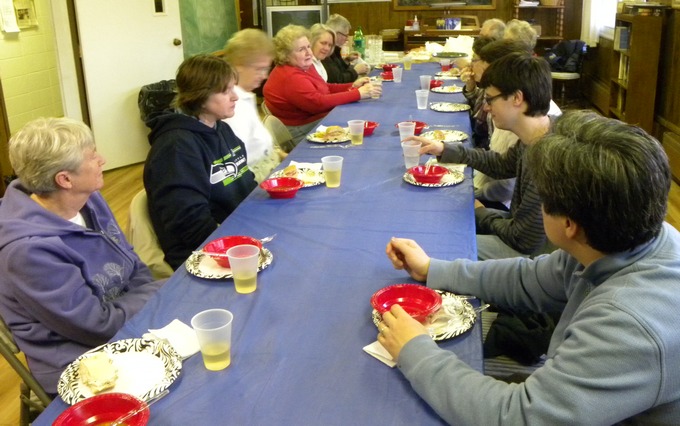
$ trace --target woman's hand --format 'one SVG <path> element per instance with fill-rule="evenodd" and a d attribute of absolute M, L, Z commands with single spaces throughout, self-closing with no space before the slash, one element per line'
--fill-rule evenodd
<path fill-rule="evenodd" d="M 467 92 L 474 90 L 476 87 L 476 82 L 474 78 L 474 73 L 471 68 L 472 67 L 467 67 L 461 71 L 460 78 L 465 84 L 465 88 Z"/>
<path fill-rule="evenodd" d="M 440 141 L 435 141 L 419 136 L 409 136 L 402 141 L 416 141 L 421 143 L 421 147 L 419 151 L 420 155 L 427 154 L 432 154 L 437 156 L 441 155 L 444 149 L 444 143 Z"/>
<path fill-rule="evenodd" d="M 420 246 L 414 240 L 393 237 L 388 243 L 386 247 L 386 253 L 388 258 L 392 263 L 394 268 L 399 270 L 401 269 L 406 270 L 413 279 L 424 282 L 427 278 L 430 262 L 430 258 Z"/>
<path fill-rule="evenodd" d="M 358 88 L 370 82 L 370 78 L 368 77 L 360 77 L 353 83 L 353 87 Z"/>
<path fill-rule="evenodd" d="M 361 95 L 361 99 L 367 99 L 371 98 L 371 93 L 377 91 L 381 94 L 381 87 L 379 86 L 373 86 L 372 84 L 368 83 L 358 88 L 358 90 Z"/>
<path fill-rule="evenodd" d="M 380 332 L 378 336 L 378 340 L 389 353 L 396 362 L 404 345 L 414 338 L 420 335 L 430 335 L 424 325 L 413 318 L 399 305 L 395 303 L 390 310 L 383 315 L 383 319 L 378 326 Z"/>

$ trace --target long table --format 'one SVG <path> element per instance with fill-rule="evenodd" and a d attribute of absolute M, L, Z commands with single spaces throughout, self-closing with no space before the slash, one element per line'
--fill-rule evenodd
<path fill-rule="evenodd" d="M 274 257 L 272 264 L 258 275 L 258 291 L 248 295 L 236 294 L 231 280 L 198 279 L 181 267 L 135 317 L 128 321 L 112 340 L 140 337 L 151 328 L 161 328 L 176 318 L 188 324 L 195 313 L 208 308 L 226 308 L 234 313 L 231 366 L 217 373 L 204 369 L 200 353 L 185 360 L 180 377 L 170 386 L 170 394 L 151 407 L 151 425 L 219 424 L 224 425 L 338 425 L 361 424 L 419 425 L 442 424 L 440 417 L 414 392 L 399 370 L 390 368 L 361 350 L 376 339 L 377 330 L 371 319 L 370 297 L 377 289 L 396 283 L 413 282 L 404 271 L 395 271 L 385 256 L 385 246 L 391 236 L 414 238 L 434 258 L 476 258 L 472 184 L 469 173 L 460 185 L 442 188 L 415 187 L 403 181 L 404 167 L 396 123 L 408 119 L 421 120 L 430 124 L 453 125 L 470 133 L 468 113 L 443 113 L 417 109 L 414 90 L 419 88 L 418 75 L 437 72 L 438 64 L 424 63 L 404 72 L 403 83 L 384 82 L 382 99 L 364 101 L 335 108 L 321 123 L 346 125 L 348 119 L 367 119 L 381 124 L 363 145 L 343 148 L 302 142 L 287 158 L 300 162 L 319 162 L 322 156 L 336 154 L 344 156 L 341 188 L 331 189 L 321 186 L 301 189 L 293 200 L 274 200 L 258 187 L 209 239 L 225 235 L 278 236 L 267 245 Z M 483 368 L 480 321 L 468 333 L 440 344 L 480 372 Z M 57 398 L 34 424 L 47 426 L 68 406 Z M 430 94 L 430 101 L 464 101 L 460 94 Z"/>

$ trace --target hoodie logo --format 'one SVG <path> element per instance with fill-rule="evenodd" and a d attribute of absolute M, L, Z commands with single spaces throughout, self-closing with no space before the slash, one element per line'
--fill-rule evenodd
<path fill-rule="evenodd" d="M 229 163 L 215 164 L 211 165 L 211 169 L 210 184 L 216 184 L 223 181 L 229 177 L 236 178 L 238 170 L 238 168 L 236 164 L 232 162 L 227 162 Z"/>

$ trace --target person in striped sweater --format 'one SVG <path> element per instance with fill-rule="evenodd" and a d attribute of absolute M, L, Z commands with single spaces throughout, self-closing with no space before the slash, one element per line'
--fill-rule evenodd
<path fill-rule="evenodd" d="M 517 178 L 509 212 L 486 208 L 479 200 L 475 200 L 475 212 L 478 256 L 479 260 L 519 257 L 528 257 L 552 251 L 554 247 L 545 236 L 541 211 L 541 201 L 529 172 L 523 160 L 525 150 L 550 131 L 551 120 L 548 114 L 552 92 L 550 66 L 544 59 L 525 53 L 512 53 L 492 63 L 485 71 L 480 84 L 485 90 L 485 108 L 492 117 L 498 128 L 508 130 L 518 135 L 520 142 L 504 153 L 468 148 L 460 144 L 448 144 L 419 137 L 412 137 L 422 143 L 421 154 L 435 154 L 442 163 L 463 163 L 495 179 Z"/>

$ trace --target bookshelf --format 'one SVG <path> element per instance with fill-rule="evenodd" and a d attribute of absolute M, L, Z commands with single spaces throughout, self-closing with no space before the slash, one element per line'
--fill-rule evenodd
<path fill-rule="evenodd" d="M 609 116 L 629 123 L 638 125 L 650 133 L 653 131 L 653 126 L 663 23 L 663 16 L 648 16 L 621 14 L 617 14 L 616 19 L 615 37 L 611 68 Z"/>
<path fill-rule="evenodd" d="M 520 0 L 515 0 L 514 5 L 513 18 L 532 22 L 541 28 L 538 42 L 547 43 L 549 48 L 563 39 L 564 19 L 564 6 L 562 1 L 555 1 L 553 5 L 544 5 L 543 3 L 537 6 L 520 6 Z"/>

